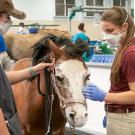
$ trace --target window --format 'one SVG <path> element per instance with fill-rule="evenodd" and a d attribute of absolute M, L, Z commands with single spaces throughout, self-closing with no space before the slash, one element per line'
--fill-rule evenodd
<path fill-rule="evenodd" d="M 55 0 L 55 8 L 56 6 L 55 10 L 56 8 L 55 15 L 58 16 L 67 16 L 68 14 L 68 8 L 71 8 L 75 6 L 75 0 Z"/>
<path fill-rule="evenodd" d="M 55 1 L 56 13 L 55 11 L 56 15 L 57 16 L 64 16 L 65 5 L 64 4 L 64 0 L 57 0 Z"/>
<path fill-rule="evenodd" d="M 103 0 L 95 0 L 95 6 L 103 6 Z"/>
<path fill-rule="evenodd" d="M 126 5 L 126 0 L 113 0 L 113 5 L 116 6 L 121 6 L 125 7 Z"/>
<path fill-rule="evenodd" d="M 86 5 L 89 6 L 103 6 L 103 0 L 86 0 Z"/>
<path fill-rule="evenodd" d="M 94 4 L 94 0 L 86 0 L 86 5 L 89 6 L 93 6 Z"/>
<path fill-rule="evenodd" d="M 103 3 L 104 5 L 104 0 L 86 0 L 86 6 L 91 6 L 96 7 L 97 10 L 98 8 L 99 7 L 103 7 L 104 6 Z M 94 11 L 90 11 L 86 13 L 86 16 L 94 16 L 95 12 Z M 104 13 L 102 12 L 102 11 L 98 13 L 100 14 Z"/>

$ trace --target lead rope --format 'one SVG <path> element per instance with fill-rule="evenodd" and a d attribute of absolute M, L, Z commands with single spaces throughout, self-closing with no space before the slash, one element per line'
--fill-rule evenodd
<path fill-rule="evenodd" d="M 71 135 L 77 135 L 75 131 L 75 126 L 70 126 Z"/>
<path fill-rule="evenodd" d="M 46 135 L 52 135 L 52 114 L 53 104 L 54 98 L 53 87 L 51 87 L 51 74 L 46 68 L 44 71 L 44 75 L 46 75 L 45 81 L 46 85 L 46 103 L 48 103 L 47 107 L 49 104 L 49 108 L 46 108 L 46 116 L 48 117 L 47 120 L 47 130 L 45 134 Z"/>
<path fill-rule="evenodd" d="M 49 134 L 51 129 L 51 125 L 52 113 L 53 104 L 54 98 L 54 94 L 52 89 L 51 102 L 51 107 L 49 120 L 48 125 L 47 131 L 45 135 L 48 135 Z"/>

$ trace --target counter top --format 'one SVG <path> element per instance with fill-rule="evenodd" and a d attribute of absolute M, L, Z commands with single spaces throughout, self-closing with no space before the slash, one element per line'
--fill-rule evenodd
<path fill-rule="evenodd" d="M 113 63 L 105 63 L 91 62 L 86 62 L 86 65 L 89 67 L 96 67 L 103 68 L 101 67 L 106 68 L 111 68 L 112 64 Z"/>

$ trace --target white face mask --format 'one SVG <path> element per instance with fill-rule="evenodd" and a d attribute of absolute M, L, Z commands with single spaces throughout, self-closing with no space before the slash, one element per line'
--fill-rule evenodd
<path fill-rule="evenodd" d="M 103 32 L 102 34 L 103 36 L 103 40 L 106 40 L 108 42 L 112 45 L 118 45 L 119 41 L 120 42 L 122 34 L 121 33 L 117 34 L 113 35 L 115 34 L 107 34 Z"/>
<path fill-rule="evenodd" d="M 1 22 L 0 23 L 0 32 L 3 34 L 5 34 L 9 29 L 12 24 L 12 21 L 8 21 L 7 23 Z"/>

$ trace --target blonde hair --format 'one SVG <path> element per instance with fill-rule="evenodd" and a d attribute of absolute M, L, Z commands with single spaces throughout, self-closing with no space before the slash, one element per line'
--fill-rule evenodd
<path fill-rule="evenodd" d="M 101 18 L 101 21 L 107 21 L 112 23 L 117 26 L 121 28 L 125 22 L 129 24 L 128 25 L 126 36 L 124 40 L 124 42 L 121 42 L 123 43 L 119 45 L 117 50 L 113 64 L 112 63 L 111 74 L 110 79 L 113 84 L 117 84 L 118 86 L 120 79 L 119 75 L 120 73 L 120 67 L 121 61 L 123 54 L 130 44 L 129 43 L 132 38 L 133 38 L 135 29 L 134 27 L 134 23 L 132 18 L 131 15 L 128 14 L 125 9 L 121 7 L 115 6 L 104 12 Z"/>

